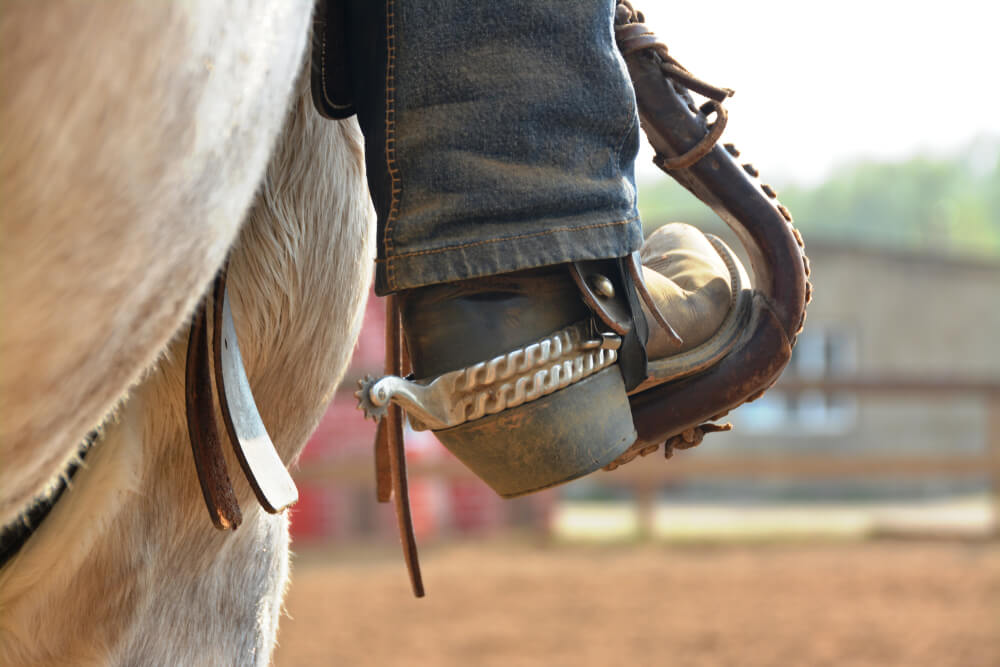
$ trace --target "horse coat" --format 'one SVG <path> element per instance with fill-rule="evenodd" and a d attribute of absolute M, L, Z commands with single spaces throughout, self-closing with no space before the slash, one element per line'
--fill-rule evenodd
<path fill-rule="evenodd" d="M 203 3 L 6 3 L 0 10 L 0 231 L 0 520 L 6 525 L 58 479 L 91 428 L 106 423 L 83 466 L 41 527 L 0 572 L 0 664 L 268 664 L 288 576 L 287 516 L 263 513 L 241 475 L 233 476 L 245 521 L 235 533 L 218 532 L 209 524 L 191 460 L 184 411 L 184 362 L 190 314 L 229 254 L 230 291 L 241 347 L 260 412 L 285 463 L 293 461 L 322 414 L 348 364 L 369 283 L 373 218 L 365 186 L 362 138 L 355 121 L 325 121 L 313 109 L 303 63 L 312 8 L 309 0 L 276 3 L 257 0 L 239 8 Z M 228 452 L 230 471 L 239 467 Z"/>

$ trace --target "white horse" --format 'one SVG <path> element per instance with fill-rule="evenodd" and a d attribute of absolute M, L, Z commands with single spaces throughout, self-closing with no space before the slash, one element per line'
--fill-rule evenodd
<path fill-rule="evenodd" d="M 230 253 L 230 294 L 244 359 L 263 419 L 285 463 L 293 461 L 324 410 L 347 364 L 358 331 L 370 273 L 373 218 L 364 179 L 362 138 L 355 122 L 323 120 L 312 108 L 304 64 L 312 0 L 254 0 L 236 7 L 202 2 L 0 3 L 0 489 L 0 523 L 7 524 L 59 478 L 89 430 L 107 421 L 83 467 L 42 525 L 0 573 L 0 664 L 268 664 L 288 575 L 287 517 L 263 513 L 227 452 L 245 519 L 237 532 L 218 532 L 208 520 L 192 461 L 184 410 L 185 325 L 212 278 Z"/>

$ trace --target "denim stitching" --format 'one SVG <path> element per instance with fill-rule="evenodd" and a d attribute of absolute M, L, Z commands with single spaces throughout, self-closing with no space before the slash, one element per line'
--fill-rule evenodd
<path fill-rule="evenodd" d="M 392 254 L 393 245 L 391 234 L 394 222 L 398 219 L 401 189 L 399 172 L 395 159 L 395 112 L 394 108 L 395 96 L 394 78 L 395 62 L 395 43 L 394 0 L 386 0 L 387 19 L 386 24 L 386 75 L 385 149 L 387 169 L 390 177 L 390 205 L 383 237 L 383 242 L 387 258 Z M 396 285 L 393 264 L 389 261 L 387 265 L 387 280 L 389 289 L 395 291 Z"/>
<path fill-rule="evenodd" d="M 540 232 L 486 240 L 434 249 L 416 251 L 375 260 L 378 262 L 385 262 L 388 268 L 394 260 L 417 256 L 458 250 L 495 243 L 499 243 L 555 234 L 561 232 L 570 232 L 626 225 L 631 223 L 638 219 L 638 215 L 619 221 L 580 226 L 567 226 L 554 228 Z"/>
<path fill-rule="evenodd" d="M 395 156 L 395 88 L 394 84 L 395 64 L 395 43 L 394 0 L 386 0 L 387 16 L 386 32 L 387 46 L 386 85 L 386 143 L 385 148 L 387 168 L 390 178 L 390 204 L 383 239 L 386 256 L 375 261 L 385 265 L 387 287 L 390 292 L 398 290 L 398 284 L 395 275 L 395 260 L 458 250 L 491 244 L 552 235 L 557 233 L 627 225 L 637 220 L 638 215 L 620 221 L 575 227 L 560 227 L 535 233 L 486 240 L 434 249 L 423 250 L 397 255 L 392 254 L 393 247 L 392 234 L 394 223 L 399 220 L 401 201 L 401 179 Z M 636 123 L 636 109 L 632 106 L 613 154 L 620 164 L 624 145 Z M 633 187 L 632 205 L 635 206 L 635 192 Z"/>

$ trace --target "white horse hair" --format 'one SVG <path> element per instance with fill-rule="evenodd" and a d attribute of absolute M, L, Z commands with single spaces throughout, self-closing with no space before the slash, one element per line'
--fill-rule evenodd
<path fill-rule="evenodd" d="M 263 419 L 285 463 L 294 461 L 332 396 L 355 343 L 370 277 L 372 212 L 365 185 L 362 138 L 355 122 L 324 120 L 312 109 L 304 60 L 312 0 L 255 1 L 240 7 L 191 2 L 4 3 L 0 8 L 0 308 L 0 523 L 6 524 L 56 481 L 88 431 L 108 419 L 85 463 L 43 524 L 0 573 L 0 664 L 269 664 L 288 575 L 287 517 L 262 512 L 231 455 L 226 454 L 245 520 L 235 533 L 218 532 L 207 517 L 194 469 L 184 414 L 185 325 L 228 252 L 230 293 L 243 356 Z"/>

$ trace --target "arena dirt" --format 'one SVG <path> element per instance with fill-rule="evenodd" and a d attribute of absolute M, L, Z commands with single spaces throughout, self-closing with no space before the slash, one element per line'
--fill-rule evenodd
<path fill-rule="evenodd" d="M 429 597 L 416 601 L 409 592 L 404 566 L 394 552 L 305 551 L 297 557 L 276 657 L 278 667 L 298 665 L 458 666 L 625 665 L 960 665 L 964 667 L 1000 665 L 1000 543 L 884 542 L 812 545 L 543 547 L 491 543 L 442 547 L 424 554 L 424 571 Z"/>

